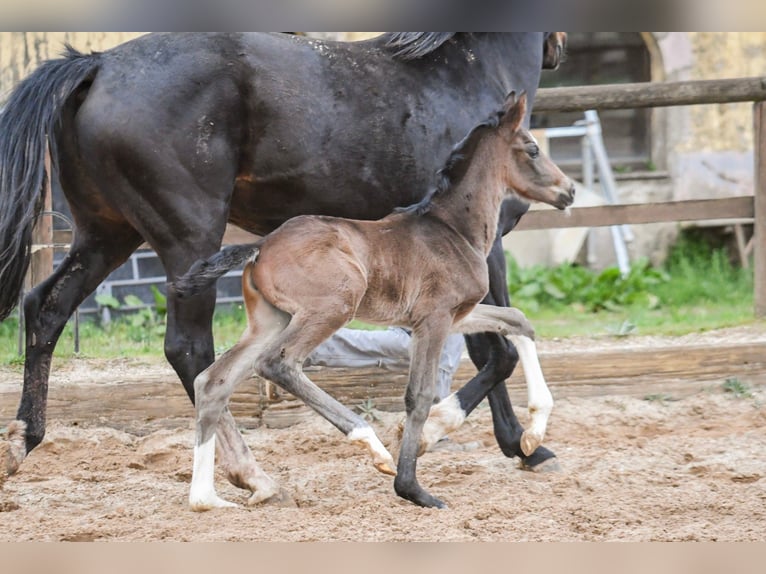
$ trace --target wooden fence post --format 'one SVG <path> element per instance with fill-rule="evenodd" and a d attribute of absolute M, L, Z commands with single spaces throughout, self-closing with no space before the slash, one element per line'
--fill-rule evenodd
<path fill-rule="evenodd" d="M 53 249 L 50 247 L 46 247 L 33 252 L 30 264 L 30 287 L 33 287 L 48 277 L 53 272 Z M 38 220 L 33 231 L 33 237 L 32 241 L 33 245 L 41 245 L 50 246 L 53 242 L 53 224 L 52 217 L 48 216 L 41 216 Z M 52 209 L 52 199 L 50 159 L 50 154 L 46 151 L 45 164 L 45 168 L 47 175 L 46 180 L 45 199 L 43 209 L 49 213 Z"/>
<path fill-rule="evenodd" d="M 756 317 L 762 318 L 766 316 L 766 101 L 755 102 L 753 107 L 754 127 L 754 278 L 754 308 Z"/>

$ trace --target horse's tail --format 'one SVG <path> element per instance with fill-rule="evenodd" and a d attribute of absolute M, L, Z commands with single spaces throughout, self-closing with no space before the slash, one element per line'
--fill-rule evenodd
<path fill-rule="evenodd" d="M 254 243 L 248 244 L 233 245 L 226 247 L 206 260 L 199 260 L 194 263 L 187 272 L 173 283 L 175 293 L 180 297 L 187 297 L 197 294 L 213 285 L 219 278 L 248 259 L 253 259 L 259 252 L 264 239 L 262 239 Z"/>
<path fill-rule="evenodd" d="M 49 143 L 53 162 L 57 159 L 54 131 L 63 106 L 71 95 L 86 81 L 94 77 L 99 65 L 99 54 L 85 55 L 66 45 L 66 53 L 63 58 L 47 61 L 40 66 L 14 89 L 0 114 L 0 320 L 6 318 L 16 305 L 30 261 L 32 233 L 36 220 L 43 208 L 46 178 L 45 163 L 46 147 Z"/>

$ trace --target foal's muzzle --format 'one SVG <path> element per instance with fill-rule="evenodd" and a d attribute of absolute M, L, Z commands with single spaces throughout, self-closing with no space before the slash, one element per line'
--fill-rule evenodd
<path fill-rule="evenodd" d="M 570 181 L 570 184 L 568 190 L 560 193 L 555 205 L 559 209 L 564 209 L 569 206 L 574 202 L 575 191 L 575 187 L 574 183 Z"/>

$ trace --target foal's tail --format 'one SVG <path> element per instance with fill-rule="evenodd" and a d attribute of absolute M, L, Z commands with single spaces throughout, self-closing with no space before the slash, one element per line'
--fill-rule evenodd
<path fill-rule="evenodd" d="M 54 132 L 63 107 L 73 93 L 93 79 L 99 66 L 99 54 L 83 55 L 67 45 L 65 57 L 43 63 L 14 89 L 0 115 L 0 321 L 7 317 L 16 305 L 30 260 L 33 227 L 42 209 L 46 184 L 45 160 L 46 146 L 50 143 L 51 157 L 55 163 L 57 149 Z"/>
<path fill-rule="evenodd" d="M 208 259 L 196 261 L 185 274 L 177 279 L 173 284 L 176 294 L 181 298 L 195 295 L 210 287 L 222 276 L 232 269 L 240 265 L 245 261 L 255 257 L 259 252 L 264 239 L 248 244 L 233 245 L 226 247 Z"/>

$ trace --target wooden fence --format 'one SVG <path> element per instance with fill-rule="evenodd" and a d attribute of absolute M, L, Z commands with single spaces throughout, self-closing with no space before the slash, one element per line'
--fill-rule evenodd
<path fill-rule="evenodd" d="M 570 216 L 552 210 L 530 211 L 522 219 L 516 229 L 523 230 L 577 227 L 609 226 L 619 224 L 632 224 L 745 218 L 754 220 L 754 310 L 757 317 L 766 317 L 766 111 L 766 77 L 702 81 L 624 84 L 539 89 L 535 102 L 535 112 L 598 110 L 744 102 L 753 102 L 754 134 L 754 195 L 730 198 L 573 208 Z M 254 236 L 230 225 L 223 240 L 227 244 L 251 241 Z M 36 236 L 36 243 L 52 243 L 52 232 L 48 226 L 42 236 Z M 46 261 L 45 268 L 52 267 L 52 261 Z M 49 272 L 41 271 L 40 276 L 45 277 Z"/>
<path fill-rule="evenodd" d="M 766 317 L 766 102 L 766 78 L 742 78 L 738 79 L 680 82 L 623 84 L 543 89 L 538 90 L 534 108 L 535 112 L 599 110 L 742 102 L 753 102 L 754 140 L 754 195 L 721 199 L 697 200 L 573 208 L 569 217 L 560 212 L 544 210 L 530 212 L 523 217 L 516 229 L 523 230 L 578 227 L 612 226 L 610 225 L 742 218 L 752 218 L 754 222 L 754 310 L 757 317 Z"/>

